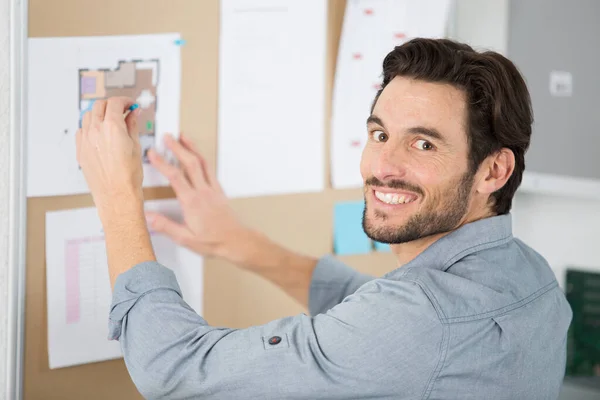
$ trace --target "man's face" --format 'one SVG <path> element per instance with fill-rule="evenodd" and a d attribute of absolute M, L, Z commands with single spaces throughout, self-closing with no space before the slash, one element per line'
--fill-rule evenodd
<path fill-rule="evenodd" d="M 393 244 L 409 242 L 424 237 L 453 230 L 462 222 L 469 209 L 473 177 L 468 168 L 468 148 L 466 128 L 467 115 L 465 93 L 449 85 L 425 82 L 397 76 L 386 87 L 381 94 L 367 123 L 369 138 L 362 155 L 361 172 L 364 182 L 366 208 L 363 217 L 363 227 L 368 236 L 376 241 Z"/>

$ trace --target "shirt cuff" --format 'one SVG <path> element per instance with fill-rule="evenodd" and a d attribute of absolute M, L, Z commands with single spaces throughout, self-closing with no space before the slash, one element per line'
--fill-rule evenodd
<path fill-rule="evenodd" d="M 140 263 L 117 277 L 113 291 L 112 302 L 109 314 L 109 329 L 108 340 L 119 340 L 121 333 L 122 322 L 128 313 L 141 297 L 148 293 L 157 290 L 173 290 L 181 297 L 181 290 L 179 286 L 174 272 L 170 269 L 154 261 Z"/>

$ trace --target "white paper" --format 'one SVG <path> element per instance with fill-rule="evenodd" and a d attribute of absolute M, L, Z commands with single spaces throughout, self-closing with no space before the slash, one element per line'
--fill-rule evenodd
<path fill-rule="evenodd" d="M 108 318 L 112 295 L 109 278 L 105 245 L 101 224 L 94 207 L 50 212 L 46 213 L 46 267 L 49 365 L 52 369 L 118 358 L 122 356 L 119 341 L 108 340 Z M 200 315 L 203 310 L 203 259 L 189 250 L 177 245 L 166 236 L 151 232 L 152 242 L 159 263 L 174 270 L 185 301 Z M 172 218 L 181 219 L 177 200 L 155 200 L 146 202 L 146 209 L 161 212 Z"/>
<path fill-rule="evenodd" d="M 450 0 L 348 0 L 346 7 L 338 54 L 333 97 L 331 128 L 332 143 L 331 148 L 331 179 L 333 188 L 354 188 L 363 186 L 363 180 L 360 174 L 360 162 L 362 151 L 367 139 L 366 121 L 370 113 L 371 106 L 382 81 L 382 66 L 385 56 L 397 46 L 415 37 L 441 38 L 445 36 Z"/>
<path fill-rule="evenodd" d="M 218 178 L 228 197 L 245 197 L 319 191 L 324 190 L 325 98 L 327 2 L 299 0 L 221 0 L 221 13 L 219 93 Z"/>
<path fill-rule="evenodd" d="M 180 90 L 181 73 L 180 46 L 175 42 L 181 38 L 177 33 L 164 34 L 93 37 L 34 38 L 28 39 L 27 150 L 27 197 L 66 195 L 88 193 L 88 188 L 76 159 L 75 135 L 78 128 L 81 113 L 87 109 L 93 100 L 103 96 L 124 95 L 135 98 L 143 109 L 140 118 L 140 140 L 143 150 L 153 146 L 163 154 L 163 137 L 165 133 L 179 134 Z M 144 187 L 167 186 L 169 182 L 145 161 L 144 166 Z"/>

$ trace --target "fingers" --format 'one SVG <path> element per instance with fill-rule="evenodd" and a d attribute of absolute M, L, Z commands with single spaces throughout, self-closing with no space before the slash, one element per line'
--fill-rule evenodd
<path fill-rule="evenodd" d="M 178 198 L 182 200 L 190 198 L 193 190 L 190 184 L 182 171 L 178 168 L 165 161 L 153 148 L 148 151 L 148 158 L 150 161 L 152 166 L 156 168 L 160 173 L 166 177 L 169 181 Z"/>
<path fill-rule="evenodd" d="M 129 113 L 125 119 L 125 121 L 129 135 L 135 140 L 139 136 L 138 121 L 138 117 L 140 112 L 139 108 Z"/>
<path fill-rule="evenodd" d="M 193 236 L 189 230 L 184 225 L 177 223 L 158 213 L 152 212 L 146 212 L 146 217 L 148 220 L 151 229 L 159 233 L 163 233 L 179 244 L 186 246 L 190 243 Z"/>
<path fill-rule="evenodd" d="M 134 104 L 134 102 L 131 98 L 122 96 L 118 96 L 116 97 L 111 97 L 108 101 L 106 105 L 105 119 L 108 118 L 123 118 L 123 115 L 130 106 Z"/>
<path fill-rule="evenodd" d="M 106 108 L 107 106 L 107 101 L 105 100 L 96 100 L 93 105 L 91 115 L 93 120 L 95 120 L 101 122 L 104 120 Z"/>
<path fill-rule="evenodd" d="M 204 176 L 206 182 L 212 187 L 220 191 L 222 191 L 215 174 L 214 170 L 200 153 L 197 149 L 194 143 L 186 136 L 180 133 L 180 140 L 183 145 L 186 149 L 192 153 L 199 159 Z"/>
<path fill-rule="evenodd" d="M 187 149 L 178 141 L 174 139 L 169 135 L 167 135 L 165 141 L 166 145 L 173 153 L 183 167 L 191 182 L 194 187 L 199 188 L 207 185 L 207 181 L 205 179 L 203 169 L 200 161 L 198 157 Z"/>
<path fill-rule="evenodd" d="M 82 123 L 81 125 L 83 132 L 88 132 L 89 128 L 90 127 L 92 118 L 91 111 L 86 111 L 88 112 L 85 112 L 82 119 Z"/>

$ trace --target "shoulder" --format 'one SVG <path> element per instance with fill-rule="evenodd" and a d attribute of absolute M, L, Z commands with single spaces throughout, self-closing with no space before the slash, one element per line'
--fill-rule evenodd
<path fill-rule="evenodd" d="M 554 274 L 545 259 L 538 253 L 517 239 L 514 238 L 498 246 L 468 253 L 443 268 L 429 268 L 425 264 L 408 268 L 403 274 L 404 279 L 418 283 L 429 296 L 441 316 L 442 322 L 463 322 L 470 319 L 485 318 L 505 312 L 517 307 L 522 303 L 537 298 L 558 285 Z"/>
<path fill-rule="evenodd" d="M 353 294 L 347 297 L 339 304 L 322 314 L 316 315 L 313 320 L 313 325 L 321 346 L 329 352 L 330 357 L 345 365 L 355 365 L 359 370 L 363 366 L 375 367 L 391 379 L 401 373 L 420 371 L 424 376 L 429 377 L 439 362 L 441 346 L 447 336 L 447 332 L 429 298 L 418 283 L 407 280 L 374 279 L 363 285 Z"/>
<path fill-rule="evenodd" d="M 342 320 L 350 326 L 359 327 L 368 334 L 379 336 L 381 332 L 394 336 L 407 338 L 412 337 L 417 338 L 424 337 L 441 328 L 440 318 L 433 303 L 420 283 L 406 279 L 390 279 L 378 278 L 370 281 L 361 286 L 356 292 L 348 296 L 340 303 L 326 313 L 316 317 L 332 318 L 336 320 Z"/>

